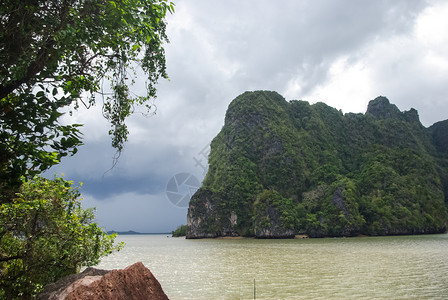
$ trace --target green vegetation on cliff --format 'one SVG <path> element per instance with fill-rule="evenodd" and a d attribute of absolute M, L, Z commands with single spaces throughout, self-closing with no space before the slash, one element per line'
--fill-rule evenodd
<path fill-rule="evenodd" d="M 448 177 L 447 130 L 448 122 L 439 122 L 428 128 L 422 127 L 416 110 L 402 112 L 383 96 L 371 101 L 365 114 L 345 114 L 323 103 L 311 105 L 307 102 L 295 100 L 288 102 L 276 92 L 259 91 L 244 93 L 236 98 L 229 106 L 222 130 L 212 142 L 209 160 L 210 167 L 202 186 L 189 203 L 187 238 L 223 236 L 289 237 L 302 233 L 315 237 L 330 236 L 409 234 L 442 232 L 446 231 Z"/>
<path fill-rule="evenodd" d="M 186 236 L 187 228 L 187 226 L 185 225 L 181 225 L 177 227 L 176 230 L 172 231 L 172 236 L 175 237 L 179 237 Z"/>

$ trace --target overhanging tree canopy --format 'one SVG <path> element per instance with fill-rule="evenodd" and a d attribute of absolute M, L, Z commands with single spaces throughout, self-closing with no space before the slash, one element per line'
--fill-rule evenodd
<path fill-rule="evenodd" d="M 58 123 L 61 108 L 74 104 L 76 108 L 81 104 L 88 106 L 95 104 L 95 95 L 102 95 L 104 117 L 109 120 L 111 127 L 112 145 L 121 152 L 128 133 L 125 120 L 132 112 L 135 105 L 143 105 L 150 109 L 150 99 L 156 96 L 155 85 L 160 77 L 167 78 L 163 43 L 167 42 L 165 17 L 168 12 L 173 12 L 174 4 L 164 0 L 3 0 L 0 9 L 0 185 L 9 186 L 16 184 L 21 176 L 32 176 L 59 162 L 62 156 L 76 153 L 81 140 L 78 124 L 65 125 Z M 147 75 L 147 94 L 139 96 L 130 93 L 131 78 L 136 65 Z M 100 93 L 103 80 L 110 82 L 111 93 Z"/>

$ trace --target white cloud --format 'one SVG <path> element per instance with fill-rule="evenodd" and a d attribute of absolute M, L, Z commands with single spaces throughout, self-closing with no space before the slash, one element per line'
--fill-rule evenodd
<path fill-rule="evenodd" d="M 369 68 L 362 62 L 350 63 L 347 57 L 342 57 L 334 62 L 330 67 L 328 71 L 328 80 L 315 86 L 310 92 L 304 95 L 303 99 L 308 100 L 313 103 L 320 101 L 336 108 L 341 109 L 345 112 L 364 112 L 366 108 L 369 99 L 373 99 L 376 95 L 371 86 L 372 79 Z M 292 89 L 291 93 L 296 89 L 293 84 L 290 88 Z"/>
<path fill-rule="evenodd" d="M 448 3 L 445 1 L 435 1 L 434 5 L 427 8 L 422 12 L 416 23 L 416 28 L 415 33 L 418 40 L 423 43 L 429 48 L 440 53 L 440 54 L 447 53 L 448 49 L 448 41 L 446 34 L 448 27 L 448 18 L 446 17 L 448 14 Z"/>

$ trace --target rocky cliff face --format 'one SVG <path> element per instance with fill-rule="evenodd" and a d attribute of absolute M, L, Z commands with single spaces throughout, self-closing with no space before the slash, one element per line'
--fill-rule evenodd
<path fill-rule="evenodd" d="M 378 97 L 370 102 L 366 114 L 345 114 L 322 103 L 311 105 L 307 102 L 295 100 L 288 102 L 276 92 L 258 91 L 245 93 L 239 96 L 229 105 L 222 130 L 212 142 L 209 160 L 209 169 L 202 186 L 191 199 L 187 218 L 188 222 L 187 238 L 196 238 L 226 236 L 254 236 L 262 238 L 283 238 L 292 237 L 296 234 L 306 234 L 313 237 L 332 236 L 407 234 L 442 232 L 446 230 L 447 213 L 448 159 L 446 152 L 446 121 L 440 122 L 429 128 L 422 127 L 415 109 L 402 112 L 385 97 Z"/>
<path fill-rule="evenodd" d="M 438 122 L 428 128 L 428 132 L 431 136 L 433 143 L 439 152 L 445 154 L 448 158 L 448 120 Z"/>
<path fill-rule="evenodd" d="M 371 115 L 377 118 L 382 118 L 380 119 L 389 118 L 399 118 L 402 113 L 400 111 L 396 106 L 396 105 L 391 104 L 387 98 L 382 96 L 381 96 L 369 102 L 368 107 L 366 113 L 366 115 Z"/>
<path fill-rule="evenodd" d="M 160 284 L 150 271 L 141 263 L 136 263 L 122 270 L 112 270 L 112 271 L 89 268 L 79 274 L 71 275 L 47 286 L 42 293 L 39 294 L 38 299 L 45 300 L 80 300 L 87 299 L 91 300 L 102 299 L 144 299 L 167 300 L 168 298 L 161 288 Z"/>

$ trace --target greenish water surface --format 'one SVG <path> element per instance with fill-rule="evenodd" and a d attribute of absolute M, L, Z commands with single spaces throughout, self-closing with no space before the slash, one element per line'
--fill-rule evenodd
<path fill-rule="evenodd" d="M 108 269 L 123 268 L 135 262 L 141 261 L 149 268 L 159 281 L 170 299 L 254 299 L 254 281 L 256 299 L 448 299 L 448 234 L 435 235 L 310 239 L 278 240 L 236 239 L 217 239 L 187 240 L 183 238 L 173 238 L 166 235 L 126 235 L 118 236 L 117 240 L 127 244 L 123 250 L 106 258 L 96 267 Z"/>

